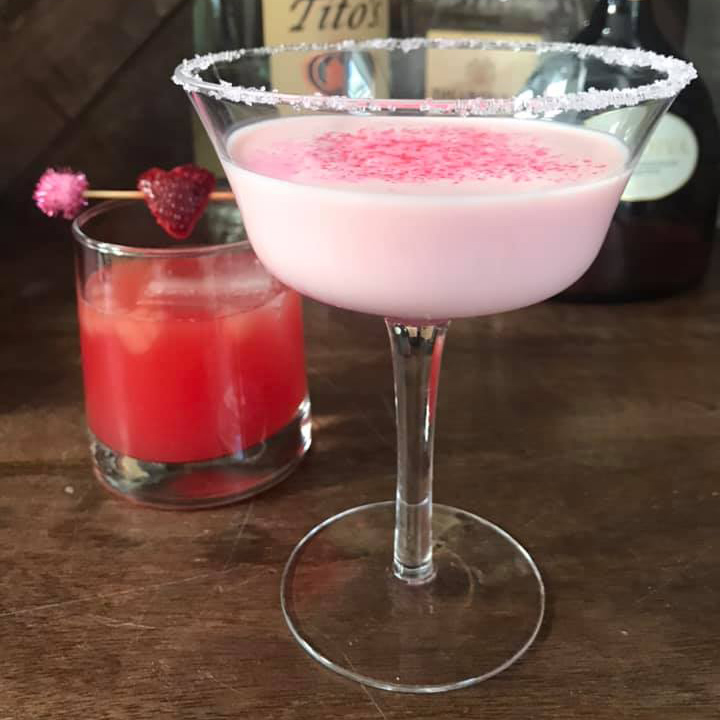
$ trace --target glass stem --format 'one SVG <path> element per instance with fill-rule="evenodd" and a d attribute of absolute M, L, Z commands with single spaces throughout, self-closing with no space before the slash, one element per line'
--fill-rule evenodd
<path fill-rule="evenodd" d="M 432 504 L 433 448 L 436 398 L 443 347 L 448 325 L 408 325 L 386 320 L 391 343 L 394 373 L 397 434 L 397 481 L 394 547 L 394 573 L 397 578 L 410 583 L 424 583 L 434 576 L 432 557 Z"/>

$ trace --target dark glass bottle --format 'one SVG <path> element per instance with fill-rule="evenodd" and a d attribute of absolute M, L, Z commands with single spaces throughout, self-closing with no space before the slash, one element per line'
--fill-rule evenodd
<path fill-rule="evenodd" d="M 702 81 L 697 80 L 681 93 L 651 139 L 618 208 L 599 256 L 583 278 L 561 295 L 563 299 L 594 302 L 628 301 L 668 296 L 695 286 L 703 277 L 709 264 L 720 196 L 720 133 L 709 93 Z M 678 55 L 661 34 L 652 13 L 651 0 L 599 0 L 588 25 L 575 39 L 580 43 L 644 48 L 666 55 Z M 591 74 L 588 83 L 602 89 L 602 79 Z"/>

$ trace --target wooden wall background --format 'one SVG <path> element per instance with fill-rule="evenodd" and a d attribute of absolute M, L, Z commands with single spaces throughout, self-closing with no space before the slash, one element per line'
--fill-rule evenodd
<path fill-rule="evenodd" d="M 150 165 L 170 166 L 193 159 L 189 107 L 185 95 L 168 80 L 176 61 L 192 52 L 192 0 L 0 0 L 0 99 L 0 242 L 11 255 L 31 237 L 67 237 L 67 224 L 49 221 L 34 210 L 29 196 L 37 176 L 47 165 L 68 165 L 85 170 L 95 187 L 131 187 L 138 173 Z M 690 52 L 708 79 L 720 89 L 720 0 L 691 0 L 687 34 L 691 42 Z M 675 0 L 654 0 L 657 14 L 668 35 L 677 37 L 688 4 Z M 3 229 L 4 218 L 21 213 L 28 237 L 18 239 Z"/>
<path fill-rule="evenodd" d="M 138 173 L 150 165 L 169 166 L 192 160 L 190 107 L 184 93 L 168 80 L 177 60 L 192 52 L 192 0 L 0 0 L 0 45 L 3 68 L 0 74 L 0 164 L 0 244 L 18 247 L 37 234 L 67 237 L 67 223 L 49 221 L 34 210 L 29 196 L 38 174 L 49 165 L 67 165 L 85 170 L 95 187 L 132 187 Z M 28 238 L 9 237 L 3 230 L 3 218 L 20 213 L 26 221 Z"/>

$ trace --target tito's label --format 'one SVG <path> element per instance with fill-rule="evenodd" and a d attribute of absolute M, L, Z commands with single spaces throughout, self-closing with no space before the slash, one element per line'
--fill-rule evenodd
<path fill-rule="evenodd" d="M 695 133 L 687 122 L 678 116 L 668 113 L 662 118 L 647 145 L 643 153 L 622 197 L 623 201 L 632 202 L 659 200 L 680 190 L 692 177 L 699 159 L 699 146 Z"/>
<path fill-rule="evenodd" d="M 262 0 L 264 39 L 266 45 L 307 43 L 311 42 L 333 42 L 346 39 L 366 39 L 386 36 L 388 31 L 388 0 Z"/>
<path fill-rule="evenodd" d="M 348 39 L 360 40 L 387 37 L 389 33 L 389 0 L 262 0 L 264 41 L 265 45 L 320 43 L 330 43 Z M 284 92 L 303 94 L 345 94 L 345 66 L 340 58 L 332 54 L 309 53 L 303 58 L 305 62 L 304 70 L 298 70 L 297 56 L 280 55 L 271 57 L 271 77 L 273 86 Z M 375 88 L 375 95 L 382 95 L 383 89 Z M 377 73 L 375 77 L 383 77 L 385 73 Z"/>

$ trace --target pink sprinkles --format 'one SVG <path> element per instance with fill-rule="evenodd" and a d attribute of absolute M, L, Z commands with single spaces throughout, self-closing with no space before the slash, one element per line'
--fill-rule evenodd
<path fill-rule="evenodd" d="M 441 128 L 386 127 L 382 129 L 361 128 L 354 131 L 338 131 L 326 132 L 308 140 L 287 140 L 276 144 L 272 150 L 256 150 L 247 159 L 249 168 L 281 179 L 312 180 L 353 184 L 375 181 L 397 184 L 415 184 L 432 182 L 459 183 L 470 181 L 502 180 L 518 183 L 537 182 L 565 184 L 606 173 L 609 165 L 586 157 L 578 157 L 556 153 L 546 144 L 534 137 L 465 127 L 452 128 L 445 125 Z"/>

